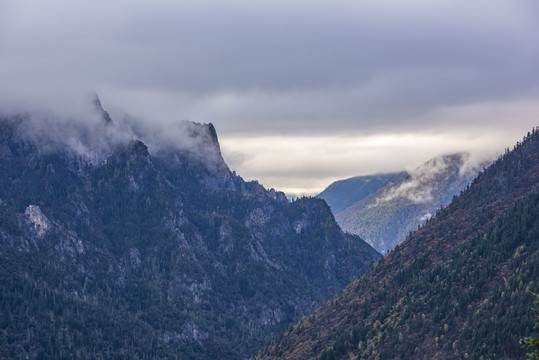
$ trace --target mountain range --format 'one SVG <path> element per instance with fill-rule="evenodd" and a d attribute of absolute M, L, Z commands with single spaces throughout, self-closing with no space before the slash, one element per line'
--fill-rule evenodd
<path fill-rule="evenodd" d="M 533 299 L 526 291 L 539 291 L 539 127 L 465 186 L 459 182 L 474 171 L 465 153 L 437 158 L 406 175 L 389 174 L 353 181 L 362 188 L 363 202 L 372 197 L 371 207 L 403 197 L 414 203 L 446 197 L 450 205 L 435 210 L 433 216 L 383 257 L 360 237 L 342 231 L 324 199 L 306 197 L 291 201 L 281 192 L 266 189 L 256 181 L 246 182 L 228 167 L 222 158 L 215 126 L 184 121 L 166 129 L 128 119 L 112 119 L 95 96 L 88 116 L 73 120 L 24 115 L 0 118 L 0 358 L 244 359 L 252 356 L 256 359 L 517 359 L 525 356 L 519 340 L 533 332 Z M 449 190 L 464 186 L 463 192 L 449 200 Z M 399 221 L 395 211 L 386 226 Z"/>
<path fill-rule="evenodd" d="M 468 186 L 487 162 L 473 162 L 469 153 L 458 153 L 457 154 L 438 156 L 431 159 L 410 172 L 405 172 L 359 177 L 345 180 L 332 184 L 323 192 L 317 196 L 325 199 L 331 207 L 337 221 L 343 230 L 360 236 L 377 250 L 385 254 L 405 239 L 409 232 L 415 230 L 426 222 L 437 210 L 446 205 L 457 195 Z M 348 205 L 344 209 L 342 204 Z M 346 204 L 342 201 L 347 198 Z"/>
<path fill-rule="evenodd" d="M 325 201 L 314 198 L 303 198 L 290 202 L 283 193 L 266 189 L 256 182 L 247 182 L 230 170 L 222 159 L 214 125 L 183 122 L 161 132 L 127 119 L 115 121 L 95 99 L 91 116 L 75 121 L 17 116 L 0 120 L 0 358 L 144 358 L 239 359 L 248 357 L 274 336 L 305 315 L 311 312 L 365 271 L 381 256 L 358 236 L 342 233 Z"/>
<path fill-rule="evenodd" d="M 518 359 L 525 357 L 525 351 L 521 348 L 520 340 L 532 333 L 534 324 L 533 299 L 526 291 L 538 292 L 539 285 L 539 127 L 527 135 L 512 151 L 508 150 L 483 172 L 457 197 L 368 271 L 321 307 L 289 329 L 257 355 L 256 359 Z"/>

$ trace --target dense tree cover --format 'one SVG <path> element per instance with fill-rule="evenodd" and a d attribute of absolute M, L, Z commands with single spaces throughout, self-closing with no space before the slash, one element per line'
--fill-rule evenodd
<path fill-rule="evenodd" d="M 539 359 L 539 336 L 529 336 L 522 340 L 522 344 L 525 349 L 532 349 L 532 353 L 531 351 L 528 355 L 529 359 L 535 360 Z M 536 307 L 532 309 L 535 314 L 536 321 L 534 326 L 534 330 L 539 331 L 539 295 L 535 293 L 531 292 L 530 293 L 534 298 L 534 303 Z"/>
<path fill-rule="evenodd" d="M 99 166 L 90 166 L 84 158 L 54 150 L 45 151 L 17 136 L 17 122 L 0 122 L 0 358 L 140 358 L 239 359 L 253 353 L 275 334 L 318 306 L 364 271 L 380 255 L 359 238 L 343 234 L 324 201 L 305 197 L 291 203 L 281 194 L 266 190 L 256 183 L 247 183 L 230 171 L 223 162 L 211 163 L 179 150 L 152 155 L 140 140 L 121 145 Z M 48 229 L 41 235 L 25 212 L 29 205 L 36 205 L 49 222 Z"/>
<path fill-rule="evenodd" d="M 471 186 L 426 224 L 380 261 L 362 277 L 342 291 L 313 314 L 306 317 L 265 348 L 256 358 L 265 359 L 275 358 L 296 359 L 318 358 L 323 359 L 414 359 L 433 358 L 456 359 L 520 359 L 526 354 L 519 344 L 533 325 L 533 314 L 529 311 L 532 302 L 526 291 L 538 288 L 539 268 L 539 132 L 535 130 L 477 177 Z"/>

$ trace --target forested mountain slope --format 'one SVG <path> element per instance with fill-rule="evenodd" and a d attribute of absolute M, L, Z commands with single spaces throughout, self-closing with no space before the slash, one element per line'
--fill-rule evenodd
<path fill-rule="evenodd" d="M 393 183 L 389 184 L 345 209 L 335 214 L 336 220 L 344 231 L 359 235 L 380 252 L 385 253 L 403 241 L 409 233 L 425 223 L 438 209 L 450 203 L 453 197 L 457 195 L 471 183 L 482 167 L 483 163 L 473 163 L 469 154 L 465 153 L 456 154 L 434 157 L 412 171 L 408 175 Z"/>
<path fill-rule="evenodd" d="M 354 177 L 333 182 L 323 191 L 316 196 L 323 199 L 328 203 L 334 215 L 338 213 L 357 202 L 372 194 L 391 183 L 395 183 L 408 175 L 404 170 L 403 172 L 389 173 L 361 176 Z"/>
<path fill-rule="evenodd" d="M 182 123 L 179 129 L 166 129 L 175 135 L 158 142 L 154 152 L 134 136 L 138 131 L 151 140 L 148 130 L 120 127 L 96 104 L 101 121 L 93 125 L 81 122 L 77 127 L 59 126 L 51 136 L 48 128 L 35 129 L 26 117 L 3 119 L 0 123 L 0 358 L 140 358 L 238 359 L 248 357 L 274 335 L 316 308 L 366 270 L 380 255 L 359 238 L 342 232 L 324 201 L 308 197 L 289 203 L 284 194 L 265 189 L 256 182 L 246 182 L 228 169 L 221 156 L 215 130 L 211 124 Z"/>
<path fill-rule="evenodd" d="M 470 187 L 443 209 L 423 227 L 409 237 L 360 278 L 311 315 L 304 318 L 261 352 L 256 359 L 427 359 L 432 358 L 455 359 L 521 359 L 524 355 L 518 340 L 530 334 L 533 327 L 532 298 L 525 290 L 539 291 L 539 131 L 535 130 L 511 151 L 507 152 L 477 178 Z"/>

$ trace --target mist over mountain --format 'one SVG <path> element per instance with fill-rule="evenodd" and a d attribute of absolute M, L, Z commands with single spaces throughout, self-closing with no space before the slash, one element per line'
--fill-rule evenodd
<path fill-rule="evenodd" d="M 112 120 L 108 112 L 104 110 L 97 94 L 93 93 L 88 96 L 83 104 L 73 105 L 71 109 L 65 111 L 37 109 L 20 114 L 2 116 L 4 120 L 13 121 L 17 119 L 14 130 L 19 138 L 37 146 L 42 153 L 53 153 L 58 152 L 87 159 L 93 162 L 92 165 L 97 165 L 110 155 L 117 146 L 125 144 L 133 140 L 141 140 L 147 145 L 150 152 L 155 155 L 168 152 L 178 151 L 189 155 L 193 159 L 218 166 L 222 166 L 224 162 L 222 158 L 215 130 L 211 124 L 205 126 L 186 120 L 178 121 L 173 124 L 156 121 L 148 121 L 124 114 L 118 119 Z"/>
<path fill-rule="evenodd" d="M 466 188 L 488 162 L 479 160 L 466 153 L 453 154 L 435 157 L 410 172 L 407 176 L 403 176 L 398 180 L 383 187 L 356 202 L 342 211 L 335 213 L 336 220 L 345 231 L 359 235 L 380 252 L 385 253 L 404 240 L 410 231 L 416 230 L 418 226 L 423 224 L 435 214 L 437 210 L 446 205 L 457 195 Z"/>
<path fill-rule="evenodd" d="M 397 173 L 378 174 L 374 175 L 360 176 L 337 181 L 329 185 L 324 191 L 316 196 L 323 199 L 328 203 L 334 214 L 336 214 L 375 192 L 391 183 L 395 182 L 408 175 L 408 172 L 395 172 Z"/>
<path fill-rule="evenodd" d="M 102 107 L 98 98 L 94 97 L 86 111 L 75 118 L 32 113 L 0 118 L 0 358 L 141 358 L 242 359 L 253 353 L 274 335 L 313 310 L 365 271 L 381 255 L 358 237 L 342 233 L 325 201 L 313 198 L 302 198 L 290 203 L 282 193 L 266 189 L 255 181 L 247 182 L 230 170 L 222 158 L 216 132 L 212 124 L 182 122 L 170 127 L 141 122 L 129 117 L 114 120 Z"/>
<path fill-rule="evenodd" d="M 487 359 L 522 359 L 527 351 L 521 347 L 520 340 L 532 333 L 534 324 L 533 299 L 526 291 L 538 292 L 539 286 L 539 128 L 534 128 L 512 151 L 508 150 L 476 178 L 471 185 L 416 232 L 412 234 L 366 273 L 312 314 L 305 317 L 257 355 L 255 359 Z"/>

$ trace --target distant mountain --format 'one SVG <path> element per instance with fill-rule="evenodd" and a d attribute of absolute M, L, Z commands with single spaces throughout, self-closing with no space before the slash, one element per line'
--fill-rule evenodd
<path fill-rule="evenodd" d="M 533 299 L 525 290 L 538 292 L 539 286 L 539 128 L 530 134 L 511 151 L 507 152 L 477 178 L 470 187 L 443 209 L 424 226 L 410 236 L 361 277 L 312 314 L 306 317 L 265 348 L 255 359 L 509 359 L 522 359 L 526 351 L 522 349 L 518 340 L 531 334 L 534 324 Z"/>
<path fill-rule="evenodd" d="M 391 173 L 363 176 L 359 176 L 337 181 L 328 186 L 324 191 L 317 195 L 317 197 L 324 199 L 328 204 L 334 214 L 336 214 L 357 202 L 374 193 L 380 189 L 407 176 L 408 172 Z"/>
<path fill-rule="evenodd" d="M 113 121 L 97 99 L 93 104 L 95 112 L 85 121 L 61 122 L 23 117 L 0 120 L 0 358 L 124 358 L 241 359 L 249 356 L 269 339 L 317 307 L 366 270 L 380 255 L 358 237 L 342 233 L 324 200 L 303 198 L 290 203 L 283 193 L 267 190 L 255 182 L 246 182 L 229 169 L 222 159 L 214 126 L 187 122 L 166 128 L 163 133 L 145 125 Z"/>
<path fill-rule="evenodd" d="M 470 155 L 465 153 L 454 154 L 436 157 L 423 164 L 396 182 L 391 183 L 336 214 L 336 220 L 344 231 L 357 234 L 379 251 L 385 253 L 404 240 L 410 231 L 416 230 L 418 226 L 423 224 L 440 208 L 448 203 L 471 183 L 485 163 L 470 166 Z"/>

